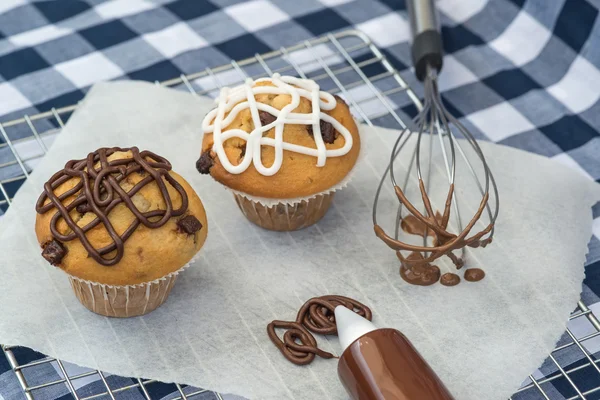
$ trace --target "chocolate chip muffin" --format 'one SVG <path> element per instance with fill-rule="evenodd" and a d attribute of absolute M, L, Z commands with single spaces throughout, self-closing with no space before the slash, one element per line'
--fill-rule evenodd
<path fill-rule="evenodd" d="M 165 159 L 153 153 L 133 148 L 102 148 L 89 154 L 85 159 L 69 161 L 62 170 L 53 175 L 47 183 L 36 205 L 37 216 L 35 230 L 45 259 L 68 274 L 77 297 L 90 310 L 108 316 L 131 316 L 144 314 L 158 307 L 166 298 L 175 281 L 178 271 L 188 263 L 201 248 L 207 237 L 207 220 L 202 202 L 188 183 L 171 169 L 171 164 Z"/>
<path fill-rule="evenodd" d="M 200 173 L 209 174 L 216 180 L 234 191 L 236 200 L 243 213 L 253 222 L 265 228 L 276 230 L 294 230 L 313 224 L 325 214 L 333 197 L 333 192 L 340 187 L 356 163 L 360 149 L 360 138 L 357 126 L 347 105 L 340 97 L 321 91 L 314 81 L 275 74 L 272 78 L 249 81 L 236 88 L 223 90 L 218 100 L 218 106 L 206 116 L 203 122 L 204 139 L 201 154 L 196 166 Z"/>

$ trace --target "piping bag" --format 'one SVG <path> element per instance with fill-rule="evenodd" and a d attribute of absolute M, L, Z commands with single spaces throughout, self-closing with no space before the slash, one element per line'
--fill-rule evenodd
<path fill-rule="evenodd" d="M 432 369 L 403 334 L 398 330 L 387 328 L 378 328 L 371 322 L 343 306 L 336 306 L 335 317 L 340 344 L 343 351 L 338 364 L 338 376 L 352 400 L 455 400 Z"/>
<path fill-rule="evenodd" d="M 432 369 L 404 335 L 398 330 L 387 328 L 378 329 L 373 323 L 343 306 L 337 306 L 334 311 L 339 339 L 343 351 L 338 364 L 338 375 L 344 387 L 353 400 L 455 400 Z M 421 80 L 420 71 L 426 71 L 425 64 L 441 68 L 442 60 L 442 44 L 433 0 L 408 0 L 407 5 L 413 39 L 412 54 L 417 75 Z"/>

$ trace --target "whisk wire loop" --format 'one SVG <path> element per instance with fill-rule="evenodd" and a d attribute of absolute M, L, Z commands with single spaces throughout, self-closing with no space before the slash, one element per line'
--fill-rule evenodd
<path fill-rule="evenodd" d="M 402 131 L 395 142 L 390 157 L 390 161 L 380 181 L 375 195 L 373 211 L 373 221 L 376 235 L 396 252 L 403 265 L 409 267 L 431 262 L 444 255 L 448 256 L 459 269 L 464 263 L 465 247 L 483 247 L 492 241 L 495 223 L 499 210 L 498 188 L 481 149 L 472 134 L 454 117 L 448 112 L 442 102 L 437 80 L 437 71 L 430 68 L 424 81 L 424 100 L 422 108 L 414 120 L 418 128 L 413 136 L 408 129 Z M 470 174 L 474 178 L 481 197 L 480 205 L 467 224 L 463 226 L 458 197 L 454 187 L 457 182 L 457 157 L 461 157 Z M 448 183 L 448 189 L 444 205 L 443 213 L 440 217 L 434 210 L 429 194 L 433 164 L 433 143 L 436 136 L 439 143 Z M 396 196 L 399 202 L 394 223 L 394 237 L 387 235 L 377 222 L 377 207 L 388 172 Z M 422 228 L 423 245 L 415 245 L 402 242 L 398 239 L 405 209 Z M 417 140 L 402 187 L 398 185 L 394 169 L 394 165 L 399 155 L 407 147 L 408 141 Z M 424 211 L 420 211 L 408 198 L 406 194 L 414 165 L 419 191 Z M 455 133 L 460 133 L 481 162 L 484 181 L 482 183 L 460 142 L 456 137 Z M 489 221 L 478 233 L 470 234 L 474 227 L 480 219 L 485 209 Z M 422 157 L 421 149 L 426 136 L 429 141 L 429 157 L 425 163 Z M 422 252 L 422 257 L 405 257 L 400 251 Z M 452 213 L 458 229 L 455 234 L 448 227 Z M 432 246 L 427 244 L 430 235 L 434 237 Z M 494 200 L 489 203 L 491 185 Z M 452 252 L 458 250 L 462 251 L 460 257 Z M 427 166 L 426 175 L 424 171 L 423 166 Z"/>

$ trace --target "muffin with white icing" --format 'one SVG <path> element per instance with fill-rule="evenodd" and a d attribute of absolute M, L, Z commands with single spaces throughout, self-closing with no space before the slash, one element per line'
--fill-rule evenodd
<path fill-rule="evenodd" d="M 217 107 L 207 114 L 203 122 L 204 137 L 201 155 L 196 165 L 200 173 L 209 174 L 217 181 L 231 189 L 241 210 L 249 220 L 264 228 L 282 231 L 299 229 L 315 223 L 325 214 L 332 200 L 334 191 L 341 186 L 357 161 L 360 148 L 360 139 L 357 126 L 348 107 L 341 98 L 322 91 L 314 81 L 275 74 L 272 78 L 249 80 L 241 86 L 223 89 L 217 101 Z"/>

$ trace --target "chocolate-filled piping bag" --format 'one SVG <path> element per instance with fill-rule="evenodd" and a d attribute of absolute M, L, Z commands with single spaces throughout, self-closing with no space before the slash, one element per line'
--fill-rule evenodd
<path fill-rule="evenodd" d="M 335 315 L 340 343 L 343 351 L 338 364 L 338 375 L 347 392 L 353 400 L 379 400 L 383 399 L 406 400 L 454 400 L 451 394 L 424 359 L 401 332 L 387 328 L 379 329 L 368 320 L 342 306 L 335 308 Z"/>

